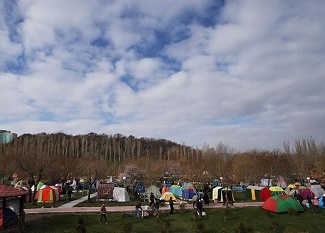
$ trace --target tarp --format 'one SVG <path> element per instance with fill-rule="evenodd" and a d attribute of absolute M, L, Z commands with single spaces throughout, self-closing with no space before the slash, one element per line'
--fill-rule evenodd
<path fill-rule="evenodd" d="M 289 208 L 291 208 L 299 212 L 303 212 L 304 210 L 302 206 L 300 204 L 296 199 L 290 196 L 285 194 L 280 194 L 282 195 L 278 195 L 272 196 L 266 200 L 267 201 L 263 204 L 262 208 L 269 211 L 277 213 L 287 213 Z"/>
<path fill-rule="evenodd" d="M 125 188 L 115 187 L 114 186 L 113 195 L 113 199 L 117 201 L 118 202 L 125 202 L 130 201 L 130 198 Z"/>
<path fill-rule="evenodd" d="M 160 198 L 160 200 L 162 200 L 169 201 L 171 196 L 172 198 L 172 200 L 175 201 L 176 199 L 176 197 L 170 192 L 166 192 L 162 194 Z"/>

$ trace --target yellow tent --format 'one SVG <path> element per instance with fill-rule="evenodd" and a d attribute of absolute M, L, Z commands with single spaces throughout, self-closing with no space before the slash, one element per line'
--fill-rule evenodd
<path fill-rule="evenodd" d="M 170 192 L 166 191 L 168 192 L 164 192 L 160 198 L 160 200 L 162 200 L 169 201 L 171 197 L 173 201 L 176 201 L 176 199 L 174 195 Z"/>

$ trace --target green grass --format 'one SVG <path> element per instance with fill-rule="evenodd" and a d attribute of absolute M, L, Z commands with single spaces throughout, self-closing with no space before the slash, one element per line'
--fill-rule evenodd
<path fill-rule="evenodd" d="M 133 229 L 126 232 L 142 233 L 151 232 L 167 232 L 166 225 L 170 225 L 170 232 L 180 233 L 199 232 L 197 229 L 199 225 L 203 226 L 205 233 L 209 233 L 216 232 L 220 233 L 225 232 L 229 233 L 235 232 L 258 232 L 299 233 L 306 232 L 304 233 L 322 232 L 325 227 L 324 216 L 325 218 L 325 210 L 323 209 L 317 214 L 310 210 L 300 213 L 296 216 L 292 216 L 288 214 L 272 214 L 259 207 L 251 207 L 247 208 L 230 208 L 226 220 L 224 220 L 224 209 L 206 209 L 207 216 L 203 217 L 194 216 L 192 211 L 181 212 L 177 211 L 172 215 L 168 215 L 162 218 L 161 222 L 159 217 L 148 217 L 144 219 L 140 219 L 136 218 L 135 213 L 128 213 L 130 216 L 125 217 L 125 214 L 117 213 L 109 213 L 107 217 L 109 224 L 99 224 L 99 214 L 65 214 L 47 215 L 37 216 L 41 219 L 31 220 L 27 219 L 31 216 L 26 216 L 26 232 L 41 233 L 47 232 L 58 233 L 75 233 L 79 217 L 83 217 L 85 227 L 88 233 L 117 232 L 123 232 L 123 228 L 130 225 Z"/>

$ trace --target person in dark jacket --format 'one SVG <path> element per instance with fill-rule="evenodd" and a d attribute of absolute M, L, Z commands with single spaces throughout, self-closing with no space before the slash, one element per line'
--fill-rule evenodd
<path fill-rule="evenodd" d="M 197 211 L 200 217 L 201 216 L 202 218 L 203 205 L 203 201 L 204 200 L 200 199 L 196 202 Z"/>
<path fill-rule="evenodd" d="M 153 193 L 151 193 L 150 198 L 150 207 L 155 206 L 155 198 Z"/>
<path fill-rule="evenodd" d="M 205 205 L 209 205 L 210 201 L 209 197 L 207 192 L 204 192 L 203 198 L 204 202 Z"/>
<path fill-rule="evenodd" d="M 170 214 L 173 214 L 174 208 L 174 204 L 171 196 L 169 202 L 170 210 Z"/>

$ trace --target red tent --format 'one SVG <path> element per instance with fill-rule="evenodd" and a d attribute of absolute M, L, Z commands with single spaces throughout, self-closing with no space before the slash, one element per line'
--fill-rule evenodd
<path fill-rule="evenodd" d="M 60 197 L 59 194 L 58 189 L 57 189 L 52 186 L 52 187 L 47 186 L 42 189 L 39 190 L 38 202 L 53 202 L 58 201 Z"/>

